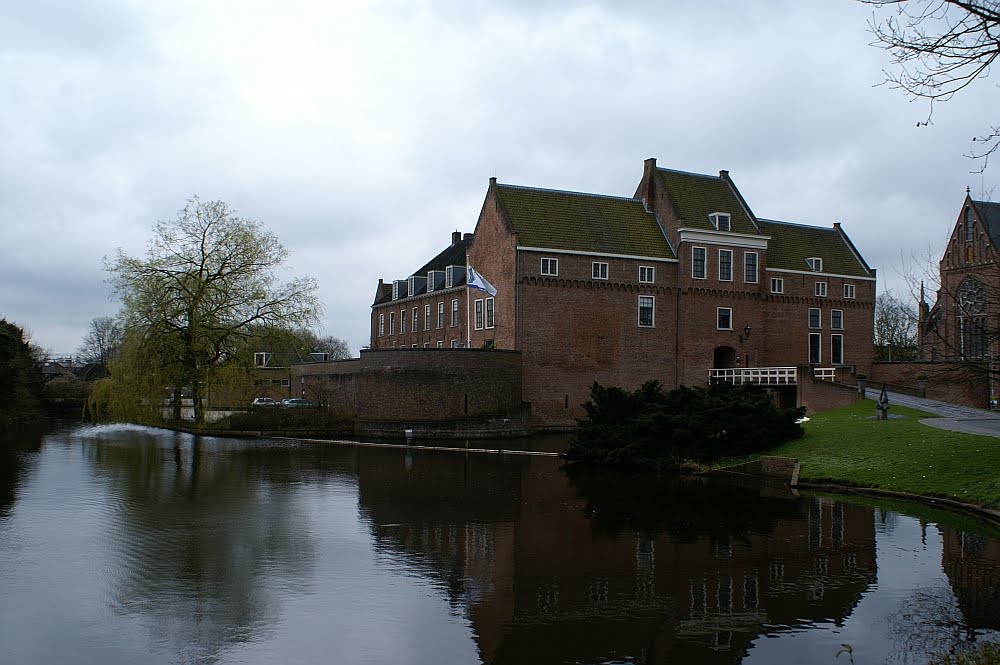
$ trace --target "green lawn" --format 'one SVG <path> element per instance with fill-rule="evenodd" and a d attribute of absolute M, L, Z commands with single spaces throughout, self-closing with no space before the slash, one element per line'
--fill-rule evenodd
<path fill-rule="evenodd" d="M 904 418 L 874 421 L 874 402 L 867 400 L 844 408 L 812 415 L 803 438 L 780 446 L 768 454 L 797 457 L 801 463 L 800 481 L 807 482 L 835 481 L 839 484 L 866 486 L 938 497 L 947 497 L 1000 510 L 1000 438 L 954 433 L 920 424 L 917 420 L 930 416 L 926 413 L 894 405 L 889 412 Z"/>

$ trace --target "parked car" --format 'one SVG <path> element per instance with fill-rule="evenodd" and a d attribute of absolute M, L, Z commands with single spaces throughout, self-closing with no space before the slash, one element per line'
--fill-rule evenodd
<path fill-rule="evenodd" d="M 253 408 L 275 408 L 278 406 L 278 402 L 272 398 L 268 397 L 258 397 L 253 400 L 252 405 Z"/>
<path fill-rule="evenodd" d="M 313 408 L 315 405 L 307 400 L 300 398 L 289 398 L 282 400 L 281 406 L 284 408 Z"/>

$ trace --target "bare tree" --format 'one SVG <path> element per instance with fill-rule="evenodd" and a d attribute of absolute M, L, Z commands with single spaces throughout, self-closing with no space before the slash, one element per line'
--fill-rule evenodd
<path fill-rule="evenodd" d="M 905 361 L 914 360 L 917 356 L 917 311 L 910 303 L 906 302 L 889 292 L 884 292 L 875 299 L 875 333 L 876 359 L 880 361 Z"/>
<path fill-rule="evenodd" d="M 117 320 L 112 317 L 98 317 L 91 320 L 88 330 L 77 353 L 87 362 L 93 363 L 106 368 L 108 364 L 118 353 L 124 340 L 124 329 Z"/>
<path fill-rule="evenodd" d="M 313 352 L 328 354 L 329 360 L 342 360 L 351 358 L 352 355 L 350 347 L 346 340 L 333 336 L 325 336 L 316 339 L 313 345 Z"/>
<path fill-rule="evenodd" d="M 1000 3 L 995 0 L 857 0 L 878 10 L 891 6 L 895 11 L 887 16 L 873 15 L 870 26 L 877 40 L 873 43 L 892 54 L 895 71 L 886 72 L 886 83 L 914 97 L 928 100 L 930 106 L 927 119 L 917 125 L 930 124 L 934 102 L 946 101 L 978 79 L 988 77 L 991 66 L 1000 53 Z M 972 140 L 978 144 L 966 155 L 981 162 L 978 173 L 986 169 L 990 155 L 1000 146 L 1000 124 L 996 124 Z"/>

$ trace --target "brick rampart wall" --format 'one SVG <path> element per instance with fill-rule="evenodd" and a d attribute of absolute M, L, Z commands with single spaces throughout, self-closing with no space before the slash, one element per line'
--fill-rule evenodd
<path fill-rule="evenodd" d="M 973 366 L 939 362 L 882 362 L 873 364 L 869 388 L 880 388 L 883 382 L 890 388 L 896 386 L 906 388 L 908 393 L 915 394 L 919 391 L 918 376 L 927 375 L 927 385 L 922 395 L 930 399 L 980 408 L 988 408 L 988 379 L 983 369 Z"/>
<path fill-rule="evenodd" d="M 518 413 L 522 406 L 521 375 L 521 356 L 519 352 L 499 350 L 408 349 L 391 351 L 362 350 L 357 399 L 357 418 L 366 421 L 441 421 Z"/>
<path fill-rule="evenodd" d="M 799 365 L 798 370 L 797 388 L 798 394 L 798 405 L 807 407 L 807 413 L 814 413 L 829 410 L 846 406 L 858 401 L 861 397 L 856 385 L 824 381 L 814 378 L 811 366 L 807 365 Z"/>

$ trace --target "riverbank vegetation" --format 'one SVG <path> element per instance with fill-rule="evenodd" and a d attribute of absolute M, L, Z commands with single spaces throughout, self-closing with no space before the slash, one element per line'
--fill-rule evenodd
<path fill-rule="evenodd" d="M 1000 510 L 1000 459 L 997 455 L 1000 440 L 992 437 L 952 432 L 921 424 L 918 419 L 934 416 L 923 412 L 894 405 L 890 413 L 903 417 L 882 421 L 874 420 L 874 402 L 866 400 L 850 406 L 814 415 L 805 427 L 805 437 L 777 446 L 770 454 L 799 458 L 801 464 L 800 481 L 815 483 L 831 482 L 843 485 L 870 487 L 961 501 Z"/>
<path fill-rule="evenodd" d="M 31 344 L 22 328 L 4 319 L 0 319 L 0 430 L 39 419 L 42 415 L 42 397 L 44 386 L 44 380 L 42 372 L 42 354 Z"/>
<path fill-rule="evenodd" d="M 579 429 L 574 435 L 565 454 L 567 460 L 664 468 L 678 467 L 684 459 L 710 462 L 723 456 L 744 455 L 767 450 L 779 443 L 802 436 L 803 430 L 797 422 L 805 412 L 802 408 L 781 409 L 776 407 L 768 394 L 759 388 L 721 384 L 705 387 L 681 387 L 665 393 L 659 381 L 650 381 L 634 391 L 594 384 L 591 390 L 591 400 L 584 404 L 587 417 L 578 421 Z"/>

